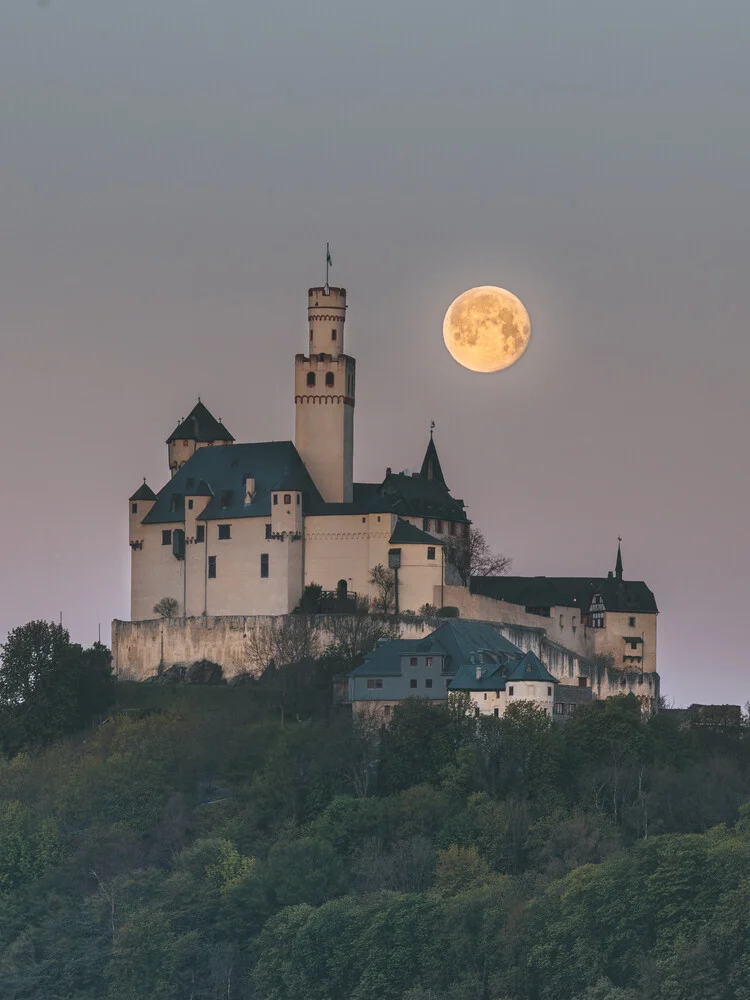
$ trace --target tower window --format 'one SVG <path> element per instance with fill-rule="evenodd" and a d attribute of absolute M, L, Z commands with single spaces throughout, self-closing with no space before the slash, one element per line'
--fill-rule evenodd
<path fill-rule="evenodd" d="M 272 526 L 270 523 L 266 523 L 265 526 L 265 538 L 267 539 L 271 539 L 272 535 Z"/>
<path fill-rule="evenodd" d="M 291 504 L 291 494 L 287 493 L 288 494 L 284 494 L 283 502 L 287 505 Z"/>
<path fill-rule="evenodd" d="M 133 502 L 131 505 L 131 512 L 134 514 L 138 513 L 137 512 L 137 503 Z"/>
<path fill-rule="evenodd" d="M 550 697 L 552 696 L 552 687 L 548 687 L 547 690 L 547 696 Z"/>
<path fill-rule="evenodd" d="M 273 504 L 276 505 L 278 504 L 278 494 L 274 493 L 276 494 L 273 494 Z"/>
<path fill-rule="evenodd" d="M 512 697 L 514 693 L 514 688 L 513 686 L 509 686 L 508 689 L 508 695 Z"/>
<path fill-rule="evenodd" d="M 172 531 L 166 529 L 162 531 L 162 545 L 171 545 L 172 541 Z"/>
<path fill-rule="evenodd" d="M 320 355 L 319 353 L 319 359 L 321 362 L 326 360 L 326 356 L 325 353 L 321 353 Z"/>
<path fill-rule="evenodd" d="M 208 578 L 216 578 L 216 556 L 208 556 Z"/>
<path fill-rule="evenodd" d="M 196 532 L 195 539 L 196 543 L 203 543 L 205 540 L 205 525 L 196 525 Z"/>
<path fill-rule="evenodd" d="M 636 623 L 636 619 L 634 616 L 630 616 L 628 620 L 629 627 L 635 627 Z"/>
<path fill-rule="evenodd" d="M 220 524 L 218 527 L 218 536 L 219 540 L 227 540 L 231 538 L 231 525 L 227 524 Z"/>
<path fill-rule="evenodd" d="M 316 383 L 316 377 L 314 372 L 308 372 L 307 377 L 307 387 L 314 387 Z"/>
<path fill-rule="evenodd" d="M 267 553 L 263 553 L 260 557 L 260 578 L 269 578 L 269 557 Z"/>
<path fill-rule="evenodd" d="M 436 548 L 432 546 L 427 546 L 427 560 L 435 560 L 436 554 Z"/>
<path fill-rule="evenodd" d="M 334 384 L 334 374 L 331 372 L 326 373 L 325 382 L 326 386 L 332 387 Z"/>
<path fill-rule="evenodd" d="M 188 502 L 188 509 L 192 510 L 193 508 L 194 503 L 193 499 L 189 499 Z"/>
<path fill-rule="evenodd" d="M 443 531 L 443 524 L 442 520 L 437 520 L 435 523 L 435 529 L 436 533 L 442 533 Z"/>
<path fill-rule="evenodd" d="M 431 529 L 431 520 L 428 518 L 423 518 L 423 523 L 422 527 L 424 531 L 429 532 Z"/>
<path fill-rule="evenodd" d="M 456 526 L 455 522 L 450 522 L 449 531 L 449 532 L 451 536 L 455 536 L 456 532 Z"/>
<path fill-rule="evenodd" d="M 301 503 L 301 497 L 299 493 L 297 493 L 296 498 L 296 504 L 299 506 Z"/>
<path fill-rule="evenodd" d="M 332 329 L 331 336 L 332 341 L 336 341 L 337 339 L 337 331 L 336 329 Z"/>

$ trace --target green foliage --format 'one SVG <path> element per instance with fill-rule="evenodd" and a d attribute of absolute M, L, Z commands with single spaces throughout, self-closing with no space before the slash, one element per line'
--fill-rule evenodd
<path fill-rule="evenodd" d="M 43 746 L 65 734 L 82 728 L 109 707 L 113 697 L 114 683 L 111 671 L 111 654 L 99 642 L 89 649 L 71 643 L 68 632 L 60 625 L 41 621 L 34 621 L 10 631 L 6 644 L 1 645 L 0 694 L 0 746 L 6 753 L 13 754 L 25 749 Z"/>
<path fill-rule="evenodd" d="M 690 730 L 663 719 L 644 719 L 627 698 L 583 710 L 562 728 L 527 704 L 519 703 L 502 718 L 474 718 L 462 697 L 436 709 L 417 699 L 397 707 L 388 730 L 342 715 L 295 719 L 258 685 L 195 687 L 120 684 L 109 721 L 82 736 L 0 762 L 0 996 L 9 1000 L 182 1000 L 256 1000 L 468 1000 L 749 1000 L 750 962 L 750 749 L 747 730 Z M 40 641 L 40 664 L 58 655 Z"/>

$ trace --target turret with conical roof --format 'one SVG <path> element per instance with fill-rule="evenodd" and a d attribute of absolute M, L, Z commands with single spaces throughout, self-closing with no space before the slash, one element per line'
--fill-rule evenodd
<path fill-rule="evenodd" d="M 616 560 L 615 572 L 615 576 L 618 582 L 622 582 L 623 576 L 623 566 L 621 550 L 621 539 L 618 537 L 618 548 Z"/>
<path fill-rule="evenodd" d="M 214 445 L 233 444 L 234 438 L 225 426 L 213 416 L 199 398 L 198 402 L 186 418 L 181 421 L 167 440 L 170 473 L 173 477 L 198 448 Z"/>
<path fill-rule="evenodd" d="M 432 480 L 437 482 L 447 489 L 441 466 L 433 438 L 433 433 L 431 429 L 430 435 L 430 439 L 421 468 L 421 477 L 428 480 Z"/>

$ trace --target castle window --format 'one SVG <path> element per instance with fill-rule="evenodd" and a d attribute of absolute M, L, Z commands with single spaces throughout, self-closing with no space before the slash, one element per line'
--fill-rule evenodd
<path fill-rule="evenodd" d="M 170 511 L 175 513 L 178 509 L 180 496 L 176 494 L 173 494 L 170 499 Z"/>
<path fill-rule="evenodd" d="M 226 490 L 221 492 L 220 499 L 220 507 L 225 510 L 229 505 L 231 501 L 232 497 L 232 490 Z"/>
<path fill-rule="evenodd" d="M 498 708 L 494 708 L 493 713 L 495 717 L 499 717 L 499 710 Z"/>
<path fill-rule="evenodd" d="M 162 545 L 172 545 L 172 531 L 166 529 L 162 531 Z"/>
<path fill-rule="evenodd" d="M 431 656 L 426 656 L 425 659 L 425 666 L 428 667 L 432 666 L 433 661 L 433 657 Z"/>
<path fill-rule="evenodd" d="M 432 688 L 433 684 L 433 680 L 431 678 L 427 678 L 426 680 L 425 678 L 425 687 L 428 688 Z"/>
<path fill-rule="evenodd" d="M 578 678 L 578 683 L 579 687 L 583 688 L 587 687 L 587 678 L 584 676 L 582 676 Z"/>
<path fill-rule="evenodd" d="M 272 535 L 272 526 L 270 523 L 266 523 L 265 526 L 265 538 L 267 539 L 271 539 Z"/>
<path fill-rule="evenodd" d="M 278 494 L 273 494 L 273 504 L 276 505 L 278 504 Z"/>
<path fill-rule="evenodd" d="M 286 493 L 288 494 L 284 494 L 283 502 L 287 505 L 291 504 L 291 494 Z"/>
<path fill-rule="evenodd" d="M 509 686 L 508 689 L 508 693 L 509 697 L 512 697 L 514 694 L 514 688 L 513 686 Z"/>
<path fill-rule="evenodd" d="M 412 689 L 416 689 L 417 687 L 417 679 L 413 677 L 410 681 L 410 688 Z"/>
<path fill-rule="evenodd" d="M 436 548 L 433 546 L 427 546 L 427 560 L 435 560 L 436 554 Z"/>
<path fill-rule="evenodd" d="M 418 658 L 416 656 L 412 656 L 411 658 L 410 656 L 410 666 L 417 666 L 418 662 Z"/>
<path fill-rule="evenodd" d="M 548 686 L 547 691 L 547 696 L 550 697 L 552 696 L 552 687 L 550 686 Z"/>
<path fill-rule="evenodd" d="M 133 502 L 131 505 L 131 512 L 134 514 L 138 513 L 137 512 L 137 503 Z"/>
<path fill-rule="evenodd" d="M 628 620 L 629 627 L 635 627 L 636 625 L 636 619 L 634 616 L 630 616 Z"/>
<path fill-rule="evenodd" d="M 451 536 L 455 536 L 456 532 L 456 526 L 455 522 L 450 522 L 449 527 L 449 532 Z"/>
<path fill-rule="evenodd" d="M 423 522 L 422 529 L 428 533 L 431 529 L 431 522 L 429 518 L 423 518 Z"/>
<path fill-rule="evenodd" d="M 205 525 L 196 525 L 196 532 L 195 539 L 196 543 L 203 543 L 205 540 Z"/>
<path fill-rule="evenodd" d="M 325 382 L 326 386 L 330 387 L 334 387 L 334 374 L 331 372 L 326 373 Z"/>
<path fill-rule="evenodd" d="M 325 353 L 321 353 L 319 356 L 319 361 L 321 361 L 321 362 L 326 360 L 326 356 Z"/>
<path fill-rule="evenodd" d="M 227 524 L 220 524 L 218 527 L 218 536 L 219 540 L 229 540 L 231 537 L 231 525 Z"/>
<path fill-rule="evenodd" d="M 463 531 L 464 537 L 469 537 L 470 529 L 470 525 L 466 522 L 463 527 Z"/>
<path fill-rule="evenodd" d="M 637 649 L 637 642 L 635 641 L 631 641 L 630 644 L 630 648 L 634 650 Z"/>
<path fill-rule="evenodd" d="M 216 578 L 216 556 L 208 556 L 208 578 Z"/>
<path fill-rule="evenodd" d="M 308 372 L 307 377 L 307 387 L 314 387 L 316 383 L 316 377 L 314 372 Z"/>
<path fill-rule="evenodd" d="M 193 499 L 189 499 L 188 502 L 188 509 L 192 510 L 194 505 L 194 503 Z"/>
<path fill-rule="evenodd" d="M 383 682 L 381 678 L 367 678 L 367 687 L 369 690 L 382 689 L 383 685 Z"/>
<path fill-rule="evenodd" d="M 183 440 L 182 443 L 183 448 L 187 448 L 188 446 L 188 440 Z"/>
<path fill-rule="evenodd" d="M 263 553 L 260 557 L 260 578 L 269 578 L 269 557 L 267 553 Z"/>
<path fill-rule="evenodd" d="M 332 329 L 331 336 L 332 341 L 336 341 L 337 339 L 337 331 L 336 329 Z"/>
<path fill-rule="evenodd" d="M 296 504 L 299 506 L 301 503 L 301 497 L 299 493 L 296 496 Z"/>
<path fill-rule="evenodd" d="M 435 525 L 435 529 L 436 533 L 442 533 L 443 531 L 443 521 L 441 520 L 436 520 Z"/>
<path fill-rule="evenodd" d="M 560 629 L 563 629 L 564 625 L 564 616 L 561 614 L 559 617 L 559 625 Z"/>

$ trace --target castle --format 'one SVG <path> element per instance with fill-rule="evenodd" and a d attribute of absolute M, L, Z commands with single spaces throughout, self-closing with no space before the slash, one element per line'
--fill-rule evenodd
<path fill-rule="evenodd" d="M 298 607 L 306 587 L 318 584 L 339 613 L 352 606 L 355 596 L 377 599 L 378 589 L 371 579 L 374 566 L 386 567 L 396 576 L 398 609 L 455 607 L 462 618 L 496 623 L 515 632 L 513 640 L 523 649 L 532 649 L 564 683 L 589 687 L 601 698 L 625 688 L 652 702 L 659 694 L 656 667 L 656 603 L 646 583 L 625 581 L 619 547 L 614 572 L 582 578 L 472 577 L 468 586 L 462 586 L 444 554 L 449 540 L 469 535 L 471 527 L 463 501 L 451 496 L 431 433 L 419 474 L 395 473 L 389 468 L 378 482 L 353 482 L 356 363 L 345 351 L 346 289 L 326 285 L 308 289 L 308 352 L 294 357 L 295 441 L 240 444 L 200 401 L 167 439 L 170 478 L 156 494 L 145 481 L 129 500 L 131 564 L 131 622 L 113 622 L 113 651 L 116 667 L 123 675 L 142 676 L 159 664 L 191 657 L 217 660 L 230 674 L 244 668 L 241 635 L 261 617 L 287 615 Z M 155 607 L 165 596 L 176 606 L 171 619 L 155 621 Z M 404 622 L 404 635 L 420 626 Z"/>

